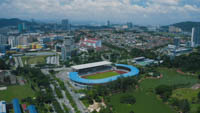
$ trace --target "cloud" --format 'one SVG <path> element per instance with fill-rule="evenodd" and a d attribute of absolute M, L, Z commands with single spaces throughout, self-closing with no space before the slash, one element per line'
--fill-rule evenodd
<path fill-rule="evenodd" d="M 110 20 L 114 22 L 122 22 L 131 21 L 135 23 L 142 24 L 155 24 L 170 23 L 176 21 L 184 20 L 189 19 L 193 20 L 198 18 L 200 11 L 199 7 L 194 4 L 183 4 L 181 0 L 148 0 L 150 1 L 144 0 L 5 0 L 0 2 L 0 9 L 2 12 L 0 17 L 9 17 L 7 18 L 15 17 L 28 19 L 32 18 L 41 19 L 52 19 L 59 20 L 64 18 L 68 18 L 73 21 L 90 21 L 105 22 L 106 20 Z"/>

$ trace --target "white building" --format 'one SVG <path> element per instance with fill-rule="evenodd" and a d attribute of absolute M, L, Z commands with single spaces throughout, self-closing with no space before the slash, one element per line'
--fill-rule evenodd
<path fill-rule="evenodd" d="M 91 38 L 89 39 L 85 38 L 85 39 L 80 41 L 80 46 L 85 46 L 95 48 L 101 48 L 102 47 L 102 43 L 101 40 L 95 38 Z"/>
<path fill-rule="evenodd" d="M 12 36 L 11 36 L 9 37 L 8 38 L 8 43 L 11 47 L 12 48 L 16 47 L 18 44 L 16 37 Z"/>
<path fill-rule="evenodd" d="M 200 46 L 200 27 L 195 27 L 197 28 L 192 28 L 192 32 L 191 41 L 191 47 L 195 47 Z"/>
<path fill-rule="evenodd" d="M 0 113 L 7 113 L 6 108 L 6 102 L 4 101 L 0 101 Z"/>
<path fill-rule="evenodd" d="M 62 60 L 64 60 L 64 61 L 70 58 L 71 58 L 72 52 L 75 51 L 75 45 L 74 41 L 73 36 L 66 36 L 65 35 L 64 40 L 61 50 L 62 54 Z"/>

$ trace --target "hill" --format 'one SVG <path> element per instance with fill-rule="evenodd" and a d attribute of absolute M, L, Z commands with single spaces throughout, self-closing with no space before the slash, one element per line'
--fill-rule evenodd
<path fill-rule="evenodd" d="M 194 22 L 188 21 L 186 22 L 182 22 L 170 25 L 167 27 L 171 26 L 175 26 L 181 28 L 183 31 L 187 32 L 191 32 L 193 27 L 195 27 L 200 26 L 200 22 Z"/>
<path fill-rule="evenodd" d="M 28 21 L 22 20 L 16 18 L 8 19 L 0 18 L 0 28 L 10 26 L 16 26 L 21 23 L 24 23 L 28 25 L 32 24 L 32 23 Z"/>

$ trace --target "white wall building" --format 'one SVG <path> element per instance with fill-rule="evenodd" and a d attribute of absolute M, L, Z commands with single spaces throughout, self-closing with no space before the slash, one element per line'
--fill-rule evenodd
<path fill-rule="evenodd" d="M 102 47 L 102 43 L 101 40 L 94 38 L 89 39 L 85 38 L 85 39 L 80 41 L 80 46 L 86 46 L 96 48 L 101 48 Z"/>

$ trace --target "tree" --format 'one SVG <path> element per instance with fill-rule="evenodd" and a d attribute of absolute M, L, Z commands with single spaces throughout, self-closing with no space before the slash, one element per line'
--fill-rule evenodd
<path fill-rule="evenodd" d="M 200 92 L 199 92 L 197 97 L 200 102 Z"/>
<path fill-rule="evenodd" d="M 7 65 L 3 59 L 0 59 L 0 69 L 5 70 L 5 69 L 9 69 L 9 65 Z"/>
<path fill-rule="evenodd" d="M 200 113 L 200 105 L 197 109 L 197 113 Z"/>
<path fill-rule="evenodd" d="M 155 88 L 156 94 L 160 95 L 160 96 L 163 100 L 164 101 L 169 100 L 167 99 L 171 96 L 172 92 L 172 87 L 165 85 L 159 85 L 159 86 Z"/>
<path fill-rule="evenodd" d="M 180 109 L 181 109 L 183 113 L 188 113 L 190 110 L 190 105 L 188 101 L 189 100 L 183 99 L 185 100 L 181 100 L 180 103 Z"/>

